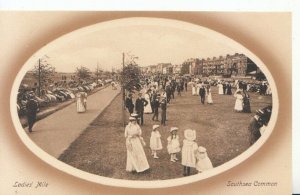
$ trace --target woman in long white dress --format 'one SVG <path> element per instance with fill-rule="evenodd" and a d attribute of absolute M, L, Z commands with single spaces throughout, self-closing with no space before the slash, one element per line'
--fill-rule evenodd
<path fill-rule="evenodd" d="M 193 96 L 197 95 L 196 92 L 196 84 L 194 82 L 192 85 L 192 94 Z"/>
<path fill-rule="evenodd" d="M 145 106 L 144 107 L 144 112 L 145 114 L 149 114 L 152 113 L 151 102 L 150 95 L 150 91 L 152 90 L 148 90 L 147 93 L 146 92 L 144 96 L 145 100 L 149 103 Z"/>
<path fill-rule="evenodd" d="M 199 95 L 200 87 L 201 89 L 202 85 L 201 83 L 197 83 L 196 88 L 196 95 Z"/>
<path fill-rule="evenodd" d="M 242 112 L 243 108 L 243 95 L 242 95 L 240 90 L 237 90 L 234 95 L 234 96 L 236 99 L 235 103 L 234 110 L 238 112 Z"/>
<path fill-rule="evenodd" d="M 223 91 L 223 87 L 222 83 L 218 83 L 217 87 L 218 85 L 218 94 L 223 95 L 224 94 Z"/>
<path fill-rule="evenodd" d="M 126 146 L 127 152 L 127 156 L 126 171 L 130 172 L 134 171 L 138 172 L 142 172 L 150 168 L 144 151 L 143 144 L 145 147 L 145 143 L 142 137 L 142 132 L 140 126 L 136 123 L 136 118 L 132 117 L 129 118 L 130 121 L 128 125 L 126 126 L 125 130 Z"/>
<path fill-rule="evenodd" d="M 212 96 L 211 91 L 211 89 L 209 85 L 207 87 L 207 103 L 209 104 L 213 104 Z"/>
<path fill-rule="evenodd" d="M 76 95 L 76 108 L 78 113 L 82 113 L 86 111 L 85 100 L 85 94 L 87 93 L 83 92 L 78 92 Z"/>

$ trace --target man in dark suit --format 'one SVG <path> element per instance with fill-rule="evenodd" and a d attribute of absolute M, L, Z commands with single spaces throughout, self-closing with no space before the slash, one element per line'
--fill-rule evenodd
<path fill-rule="evenodd" d="M 159 96 L 157 95 L 156 94 L 155 101 L 154 99 L 152 106 L 153 104 L 153 110 L 154 114 L 152 118 L 152 120 L 154 120 L 158 121 L 158 119 L 159 111 L 158 111 L 160 104 L 159 100 Z"/>
<path fill-rule="evenodd" d="M 167 105 L 167 101 L 165 97 L 163 97 L 161 103 L 160 101 L 161 111 L 161 124 L 165 126 L 166 124 L 166 115 Z"/>
<path fill-rule="evenodd" d="M 199 91 L 199 95 L 201 100 L 201 102 L 203 105 L 205 101 L 205 97 L 206 93 L 204 85 L 202 85 Z"/>
<path fill-rule="evenodd" d="M 38 102 L 34 99 L 34 95 L 32 92 L 30 95 L 29 93 L 29 98 L 26 105 L 27 115 L 28 125 L 28 129 L 30 133 L 32 132 L 32 128 L 34 124 L 36 121 L 36 117 L 38 109 Z"/>
<path fill-rule="evenodd" d="M 142 99 L 142 94 L 141 92 L 137 95 L 140 96 L 136 99 L 135 106 L 136 113 L 139 115 L 140 121 L 140 122 L 138 121 L 139 124 L 142 125 L 144 124 L 143 118 L 144 110 L 144 105 L 145 107 L 148 103 L 148 101 L 146 101 L 143 97 Z"/>
<path fill-rule="evenodd" d="M 166 85 L 166 91 L 167 99 L 166 99 L 168 104 L 169 103 L 170 103 L 172 91 L 171 87 L 168 83 L 168 85 Z"/>
<path fill-rule="evenodd" d="M 134 106 L 132 98 L 132 94 L 129 94 L 127 98 L 126 97 L 125 105 L 128 110 L 129 113 L 132 114 L 134 109 Z"/>

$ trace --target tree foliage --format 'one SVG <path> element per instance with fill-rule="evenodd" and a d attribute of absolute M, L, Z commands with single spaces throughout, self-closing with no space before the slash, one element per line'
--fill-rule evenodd
<path fill-rule="evenodd" d="M 185 75 L 183 74 L 189 74 L 189 65 L 187 64 L 183 64 L 181 70 L 181 74 Z"/>
<path fill-rule="evenodd" d="M 53 82 L 52 78 L 53 78 L 55 72 L 55 68 L 50 64 L 47 61 L 47 56 L 42 57 L 44 58 L 39 59 L 39 60 L 35 66 L 34 65 L 33 74 L 34 78 L 36 79 L 39 84 L 40 88 L 41 89 L 45 88 L 45 86 L 49 83 Z"/>
<path fill-rule="evenodd" d="M 78 78 L 82 80 L 85 80 L 91 78 L 92 73 L 91 72 L 88 68 L 81 66 L 82 67 L 77 67 L 75 73 Z"/>
<path fill-rule="evenodd" d="M 141 72 L 139 66 L 135 64 L 128 64 L 128 65 L 124 67 L 123 71 L 121 73 L 121 82 L 125 90 L 130 91 L 128 92 L 139 91 L 141 88 L 140 80 L 141 76 Z"/>

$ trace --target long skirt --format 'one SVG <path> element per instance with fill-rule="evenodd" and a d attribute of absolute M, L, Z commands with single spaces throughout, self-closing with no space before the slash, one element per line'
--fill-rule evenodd
<path fill-rule="evenodd" d="M 196 87 L 192 87 L 192 94 L 193 96 L 197 95 L 196 92 Z"/>
<path fill-rule="evenodd" d="M 83 100 L 79 98 L 78 98 L 76 103 L 77 107 L 77 112 L 80 113 L 87 111 L 86 110 L 86 108 Z"/>
<path fill-rule="evenodd" d="M 150 168 L 144 151 L 143 147 L 139 138 L 138 137 L 134 138 L 126 138 L 129 139 L 130 146 L 127 146 L 127 156 L 126 171 L 132 172 L 130 171 L 142 172 Z"/>
<path fill-rule="evenodd" d="M 207 98 L 207 102 L 208 104 L 212 104 L 213 102 L 211 93 L 209 93 Z"/>

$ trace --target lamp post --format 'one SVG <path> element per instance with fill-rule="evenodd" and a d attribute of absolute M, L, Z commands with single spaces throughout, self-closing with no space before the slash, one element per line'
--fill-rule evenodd
<path fill-rule="evenodd" d="M 122 96 L 122 109 L 121 107 L 122 111 L 123 124 L 124 128 L 126 124 L 125 123 L 125 110 L 124 112 L 125 105 L 125 101 L 124 103 L 125 99 L 125 95 L 124 82 L 124 75 L 125 77 L 124 73 L 125 61 L 125 55 L 123 51 L 122 56 L 122 73 L 123 73 L 122 77 L 123 77 L 122 81 L 123 83 L 121 84 L 122 88 L 122 92 L 121 90 Z"/>

